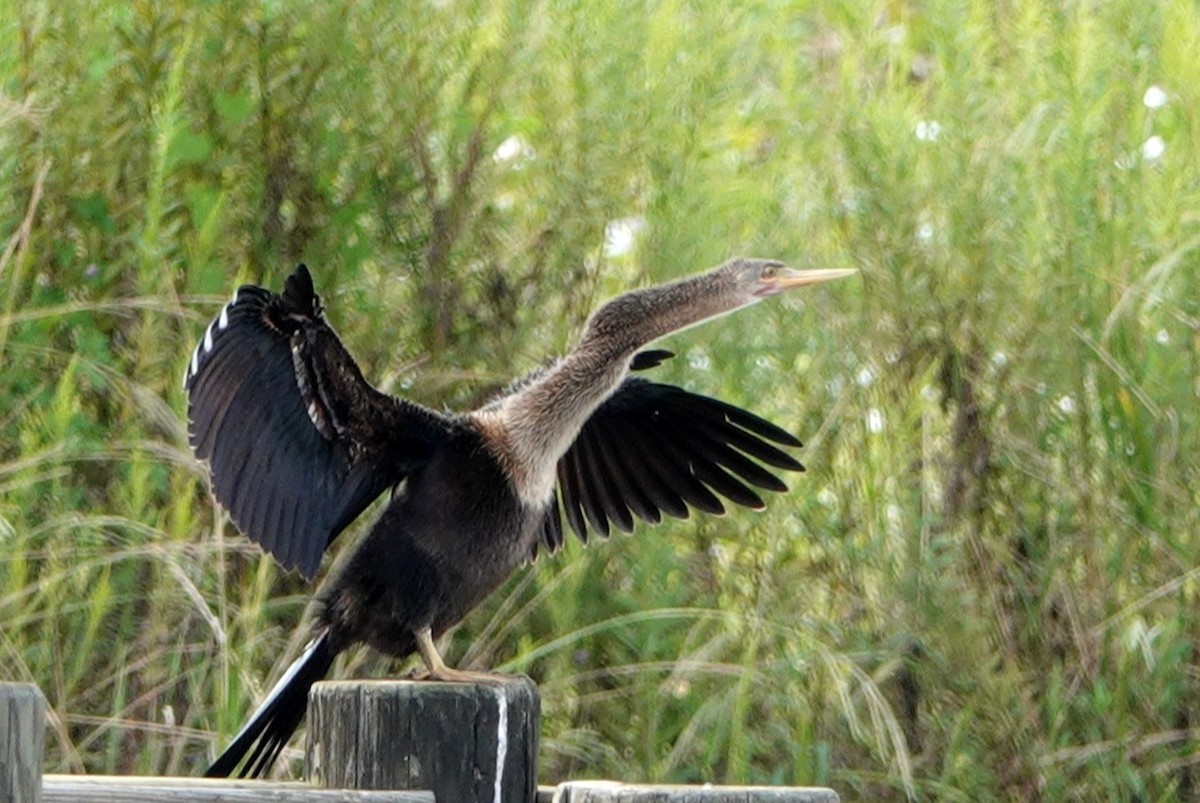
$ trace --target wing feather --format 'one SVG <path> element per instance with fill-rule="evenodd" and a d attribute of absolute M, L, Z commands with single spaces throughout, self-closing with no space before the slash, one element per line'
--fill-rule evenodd
<path fill-rule="evenodd" d="M 803 445 L 794 435 L 748 411 L 717 399 L 697 394 L 693 394 L 679 388 L 671 388 L 678 396 L 674 401 L 682 407 L 711 420 L 717 420 L 722 416 L 730 422 L 768 440 L 788 446 L 798 448 Z"/>
<path fill-rule="evenodd" d="M 654 453 L 649 459 L 657 466 L 660 479 L 689 506 L 714 515 L 722 515 L 725 511 L 723 504 L 697 477 L 693 456 L 683 443 L 667 433 L 662 420 L 657 420 L 652 423 L 648 422 L 638 422 L 637 428 L 644 444 Z"/>
<path fill-rule="evenodd" d="M 603 538 L 607 538 L 609 534 L 608 520 L 602 499 L 605 493 L 603 473 L 598 466 L 594 456 L 590 438 L 583 437 L 577 444 L 579 460 L 581 467 L 581 477 L 587 478 L 587 482 L 579 484 L 585 514 L 592 529 Z"/>
<path fill-rule="evenodd" d="M 630 466 L 630 455 L 624 448 L 624 439 L 614 438 L 598 453 L 605 464 L 607 476 L 615 487 L 616 492 L 624 502 L 629 515 L 616 523 L 626 533 L 632 532 L 634 525 L 634 516 L 645 521 L 656 523 L 661 520 L 661 513 L 643 486 L 644 472 L 638 472 L 636 460 Z"/>
<path fill-rule="evenodd" d="M 188 395 L 189 441 L 197 457 L 208 465 L 214 495 L 240 529 L 284 565 L 312 578 L 327 545 L 384 490 L 397 484 L 424 462 L 443 431 L 443 418 L 417 405 L 382 394 L 370 387 L 326 320 L 307 269 L 302 264 L 287 280 L 282 296 L 253 285 L 243 286 L 206 329 L 185 373 L 184 386 Z"/>
<path fill-rule="evenodd" d="M 613 470 L 611 449 L 600 443 L 592 443 L 591 448 L 593 468 L 602 486 L 600 495 L 607 518 L 622 531 L 627 533 L 632 532 L 634 523 L 631 505 L 637 505 L 637 497 L 625 486 L 623 473 Z"/>
<path fill-rule="evenodd" d="M 589 531 L 607 536 L 611 524 L 628 532 L 635 518 L 656 524 L 664 514 L 685 519 L 691 508 L 718 515 L 726 511 L 721 497 L 741 506 L 763 508 L 763 499 L 752 487 L 780 493 L 788 487 L 771 469 L 802 472 L 803 465 L 783 449 L 801 446 L 799 440 L 783 429 L 742 408 L 672 386 L 636 377 L 626 379 L 614 394 L 595 411 L 558 465 L 559 500 L 571 528 L 586 543 Z M 648 357 L 635 358 L 633 365 L 638 368 L 654 367 L 670 354 L 656 351 Z M 556 504 L 549 515 L 557 519 L 559 512 Z"/>
<path fill-rule="evenodd" d="M 659 510 L 674 518 L 684 519 L 689 516 L 689 509 L 684 499 L 673 487 L 669 479 L 672 468 L 665 456 L 657 453 L 648 454 L 638 447 L 638 432 L 630 429 L 628 438 L 622 440 L 621 451 L 623 462 L 630 474 L 640 481 L 641 486 Z M 655 524 L 662 519 L 646 519 Z"/>
<path fill-rule="evenodd" d="M 576 464 L 578 460 L 578 452 L 569 452 L 560 462 L 558 467 L 559 483 L 559 490 L 562 506 L 571 527 L 586 544 L 587 538 L 587 529 L 581 507 L 579 486 L 578 479 L 582 473 Z M 557 510 L 552 510 L 550 515 L 558 516 Z"/>

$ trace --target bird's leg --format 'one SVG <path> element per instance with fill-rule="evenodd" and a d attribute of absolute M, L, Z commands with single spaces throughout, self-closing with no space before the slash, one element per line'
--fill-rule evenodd
<path fill-rule="evenodd" d="M 446 666 L 435 646 L 430 627 L 425 627 L 415 633 L 418 650 L 426 667 L 426 673 L 416 673 L 413 679 L 430 680 L 449 682 L 496 683 L 503 679 L 502 675 L 490 673 L 459 670 Z"/>

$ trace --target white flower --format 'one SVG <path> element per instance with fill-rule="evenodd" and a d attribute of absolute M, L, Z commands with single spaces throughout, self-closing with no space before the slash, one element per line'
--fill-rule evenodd
<path fill-rule="evenodd" d="M 687 361 L 690 368 L 699 371 L 707 371 L 711 366 L 711 362 L 709 357 L 703 349 L 698 347 L 690 350 L 687 355 Z"/>
<path fill-rule="evenodd" d="M 1161 136 L 1157 135 L 1153 135 L 1146 140 L 1142 145 L 1141 149 L 1143 158 L 1148 162 L 1152 162 L 1157 160 L 1163 156 L 1166 146 L 1165 142 Z"/>
<path fill-rule="evenodd" d="M 508 163 L 522 161 L 533 157 L 533 151 L 519 135 L 511 135 L 500 143 L 493 154 L 493 160 L 498 163 Z"/>
<path fill-rule="evenodd" d="M 644 227 L 645 222 L 643 217 L 635 216 L 612 220 L 605 226 L 605 238 L 604 251 L 606 256 L 613 257 L 619 257 L 629 254 L 633 249 L 638 235 Z"/>
<path fill-rule="evenodd" d="M 940 122 L 923 120 L 918 122 L 915 128 L 915 135 L 918 140 L 926 142 L 933 142 L 938 140 L 941 130 Z"/>
<path fill-rule="evenodd" d="M 1151 109 L 1158 109 L 1167 103 L 1168 97 L 1165 91 L 1160 87 L 1156 85 L 1152 85 L 1146 89 L 1143 98 L 1143 103 L 1146 108 Z"/>

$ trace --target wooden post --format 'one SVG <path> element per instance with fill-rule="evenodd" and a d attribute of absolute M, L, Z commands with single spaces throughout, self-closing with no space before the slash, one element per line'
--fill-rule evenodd
<path fill-rule="evenodd" d="M 308 780 L 324 788 L 432 790 L 438 800 L 459 803 L 534 803 L 541 699 L 533 682 L 524 676 L 498 677 L 495 683 L 450 683 L 412 681 L 325 682 L 316 684 L 310 693 L 306 751 Z"/>
<path fill-rule="evenodd" d="M 0 683 L 0 801 L 7 803 L 39 803 L 41 795 L 41 773 L 43 757 L 46 701 L 39 688 L 35 684 L 13 683 Z"/>
<path fill-rule="evenodd" d="M 437 803 L 431 792 L 335 790 L 316 789 L 303 783 L 179 777 L 100 776 L 88 775 L 50 775 L 43 778 L 43 803 Z"/>
<path fill-rule="evenodd" d="M 647 785 L 628 784 L 605 781 L 574 781 L 558 785 L 551 803 L 838 803 L 839 796 L 831 789 L 807 787 L 701 786 Z"/>

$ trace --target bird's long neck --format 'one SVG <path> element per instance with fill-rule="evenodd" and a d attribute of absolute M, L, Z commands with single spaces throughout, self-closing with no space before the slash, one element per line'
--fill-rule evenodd
<path fill-rule="evenodd" d="M 727 275 L 721 267 L 701 274 L 673 282 L 629 292 L 615 298 L 600 307 L 590 320 L 585 334 L 576 352 L 594 350 L 617 355 L 626 360 L 637 350 L 660 337 L 689 327 L 730 311 L 737 306 L 728 301 L 723 285 Z"/>
<path fill-rule="evenodd" d="M 627 293 L 605 304 L 594 314 L 579 345 L 542 375 L 505 398 L 502 403 L 481 415 L 495 430 L 503 452 L 502 458 L 523 501 L 533 505 L 549 500 L 555 480 L 556 464 L 571 445 L 592 413 L 615 391 L 626 376 L 631 356 L 649 342 L 727 311 L 720 303 L 715 271 L 691 278 Z"/>

